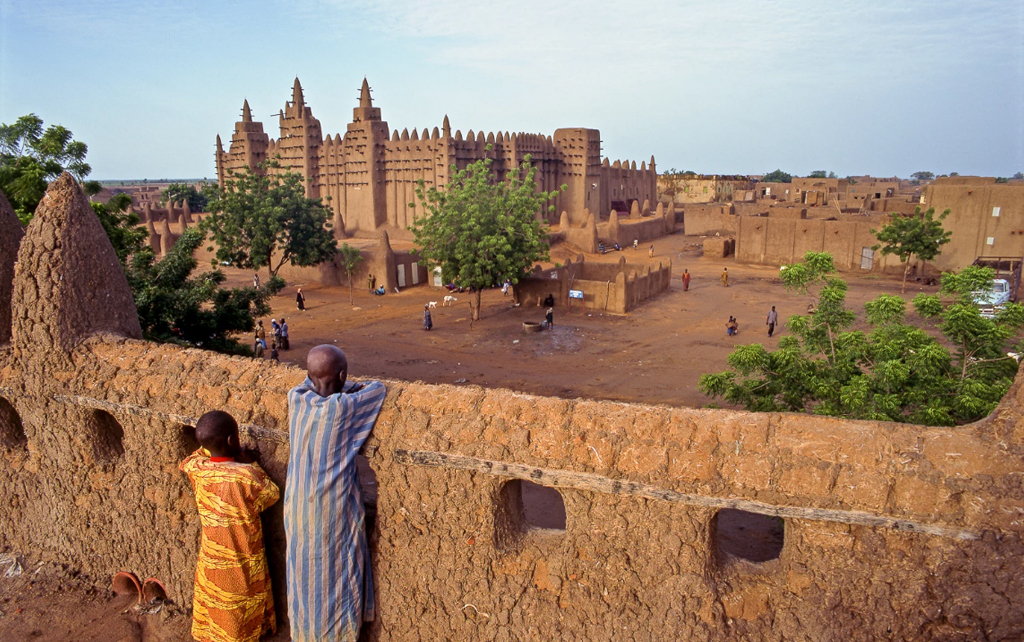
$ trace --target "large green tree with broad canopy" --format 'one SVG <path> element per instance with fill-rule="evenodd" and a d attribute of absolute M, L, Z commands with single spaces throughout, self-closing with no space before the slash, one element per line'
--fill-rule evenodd
<path fill-rule="evenodd" d="M 330 228 L 331 211 L 319 200 L 306 197 L 301 175 L 292 172 L 270 173 L 282 167 L 276 159 L 262 162 L 258 171 L 232 172 L 208 206 L 211 215 L 202 220 L 201 227 L 209 233 L 216 244 L 215 256 L 218 260 L 240 268 L 257 270 L 265 266 L 271 276 L 275 276 L 284 265 L 311 266 L 334 259 L 338 247 Z"/>
<path fill-rule="evenodd" d="M 949 208 L 936 218 L 934 208 L 930 208 L 922 214 L 919 205 L 912 215 L 893 214 L 891 220 L 879 230 L 870 230 L 881 243 L 872 247 L 876 250 L 880 249 L 883 255 L 896 254 L 905 265 L 901 292 L 905 293 L 906 282 L 910 266 L 910 258 L 915 256 L 924 261 L 933 260 L 941 251 L 941 246 L 949 242 L 952 232 L 944 230 L 942 222 L 950 213 Z"/>
<path fill-rule="evenodd" d="M 493 160 L 489 158 L 478 160 L 462 171 L 453 165 L 449 182 L 441 188 L 427 187 L 420 181 L 415 193 L 426 214 L 409 226 L 419 247 L 418 251 L 429 267 L 440 266 L 444 282 L 476 290 L 471 298 L 472 320 L 479 320 L 481 289 L 498 285 L 506 278 L 517 284 L 538 262 L 550 258 L 546 226 L 538 217 L 538 213 L 555 209 L 549 200 L 559 193 L 539 191 L 534 179 L 536 171 L 527 153 L 521 165 L 510 169 L 502 180 L 495 178 L 491 167 Z"/>

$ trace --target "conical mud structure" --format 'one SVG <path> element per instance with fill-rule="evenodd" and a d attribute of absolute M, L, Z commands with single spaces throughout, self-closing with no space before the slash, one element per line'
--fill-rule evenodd
<path fill-rule="evenodd" d="M 94 334 L 105 333 L 140 339 L 142 334 L 134 302 L 123 269 L 101 224 L 80 187 L 67 172 L 50 185 L 35 213 L 20 247 L 14 281 L 14 299 L 22 302 L 12 321 L 14 343 L 18 351 L 70 351 L 82 340 Z"/>

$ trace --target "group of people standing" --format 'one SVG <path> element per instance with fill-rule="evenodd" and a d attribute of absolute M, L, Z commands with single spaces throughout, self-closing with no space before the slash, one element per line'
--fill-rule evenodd
<path fill-rule="evenodd" d="M 348 383 L 346 354 L 334 345 L 322 345 L 312 349 L 307 357 L 307 378 L 288 393 L 289 456 L 284 496 L 285 570 L 292 641 L 357 641 L 363 622 L 374 620 L 375 604 L 364 508 L 354 460 L 369 436 L 384 401 L 386 389 L 381 382 Z M 262 635 L 276 631 L 276 620 L 260 514 L 281 499 L 281 491 L 256 461 L 258 454 L 241 448 L 237 421 L 227 412 L 216 410 L 204 414 L 196 423 L 196 438 L 201 446 L 178 465 L 190 481 L 196 500 L 202 532 L 194 584 L 192 636 L 201 642 L 257 642 Z"/>
<path fill-rule="evenodd" d="M 270 359 L 275 360 L 279 360 L 279 356 L 278 347 L 282 350 L 286 350 L 290 349 L 289 331 L 286 320 L 282 317 L 280 324 L 276 319 L 271 320 L 272 328 L 272 338 L 270 346 Z M 255 333 L 255 340 L 253 348 L 256 357 L 262 358 L 267 348 L 267 334 L 262 319 L 257 321 Z"/>

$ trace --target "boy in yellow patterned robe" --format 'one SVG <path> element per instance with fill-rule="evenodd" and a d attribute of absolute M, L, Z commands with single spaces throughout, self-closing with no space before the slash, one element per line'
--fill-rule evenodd
<path fill-rule="evenodd" d="M 262 634 L 276 631 L 276 621 L 259 514 L 279 500 L 280 490 L 257 463 L 241 463 L 237 424 L 230 414 L 220 411 L 205 413 L 197 422 L 196 437 L 202 447 L 181 462 L 179 467 L 189 478 L 195 494 L 202 530 L 194 588 L 192 636 L 199 642 L 256 642 Z"/>

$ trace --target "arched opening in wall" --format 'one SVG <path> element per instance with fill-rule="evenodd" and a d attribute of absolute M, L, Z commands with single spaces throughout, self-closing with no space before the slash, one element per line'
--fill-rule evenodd
<path fill-rule="evenodd" d="M 529 481 L 514 479 L 505 483 L 499 493 L 499 500 L 495 512 L 495 530 L 496 544 L 500 547 L 507 547 L 514 544 L 523 534 L 533 530 L 564 532 L 566 528 L 566 512 L 564 502 L 560 494 L 556 489 L 539 485 Z"/>
<path fill-rule="evenodd" d="M 757 514 L 735 509 L 722 509 L 717 513 L 713 530 L 719 559 L 724 560 L 729 556 L 733 556 L 759 563 L 779 558 L 784 545 L 785 521 L 779 517 Z"/>
<path fill-rule="evenodd" d="M 0 447 L 13 450 L 18 449 L 25 449 L 27 446 L 27 438 L 19 415 L 11 403 L 0 396 Z"/>
<path fill-rule="evenodd" d="M 93 446 L 93 450 L 97 463 L 104 465 L 116 463 L 124 454 L 124 430 L 117 420 L 108 412 L 101 410 L 93 410 L 88 416 L 89 431 Z"/>

